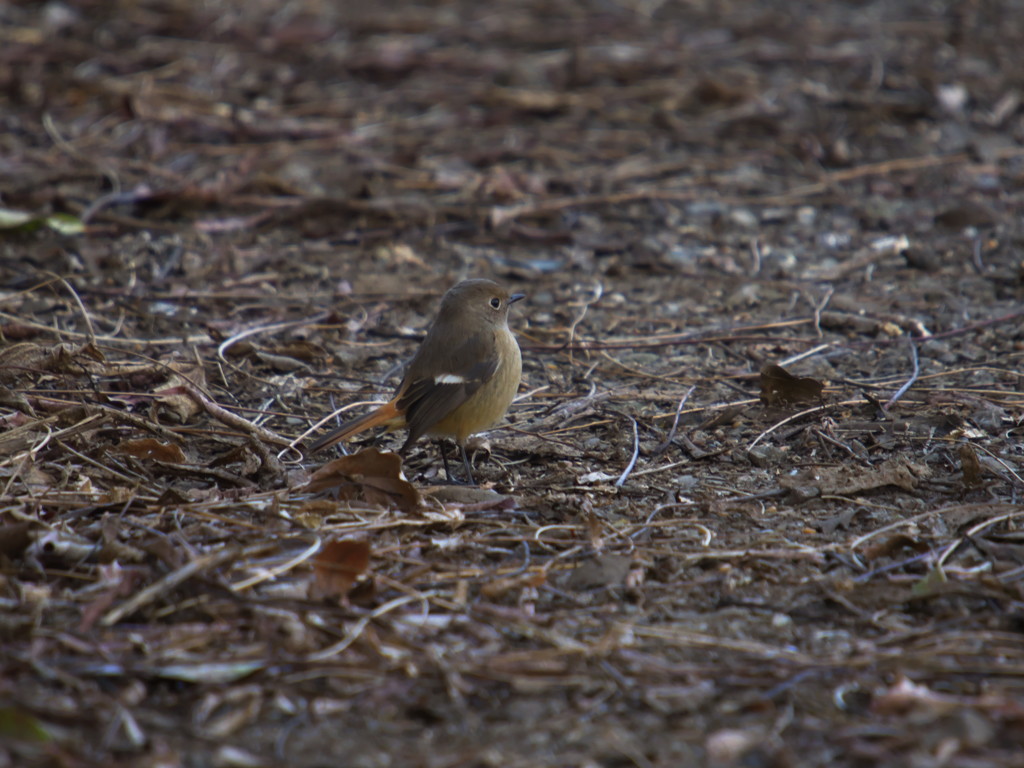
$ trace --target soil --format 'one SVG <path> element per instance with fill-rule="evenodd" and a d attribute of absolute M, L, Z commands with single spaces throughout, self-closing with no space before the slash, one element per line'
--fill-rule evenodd
<path fill-rule="evenodd" d="M 325 3 L 52 0 L 0 5 L 0 768 L 4 766 L 604 766 L 1024 766 L 1024 6 L 1014 0 L 789 2 L 530 1 Z M 391 395 L 447 287 L 467 277 L 488 277 L 529 298 L 513 306 L 511 323 L 524 353 L 524 380 L 506 423 L 472 441 L 478 488 L 447 485 L 437 446 L 423 439 L 396 469 L 402 433 L 365 435 L 340 452 L 303 450 L 341 418 Z"/>

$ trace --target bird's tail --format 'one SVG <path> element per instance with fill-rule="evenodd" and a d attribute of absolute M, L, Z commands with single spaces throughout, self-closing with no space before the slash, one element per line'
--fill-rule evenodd
<path fill-rule="evenodd" d="M 404 415 L 397 409 L 394 401 L 387 403 L 368 413 L 344 423 L 335 430 L 317 439 L 310 447 L 309 452 L 313 453 L 336 444 L 364 431 L 380 425 L 386 425 L 390 428 L 395 428 L 405 425 Z"/>

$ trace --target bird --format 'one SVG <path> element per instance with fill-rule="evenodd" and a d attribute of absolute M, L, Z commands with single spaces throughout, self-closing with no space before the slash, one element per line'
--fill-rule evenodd
<path fill-rule="evenodd" d="M 398 454 L 405 455 L 413 444 L 423 436 L 453 438 L 460 450 L 469 484 L 475 484 L 465 444 L 469 436 L 489 429 L 504 418 L 521 382 L 522 362 L 520 347 L 508 324 L 510 306 L 526 297 L 523 293 L 510 294 L 496 282 L 486 279 L 468 279 L 455 284 L 442 297 L 439 310 L 418 350 L 410 362 L 394 397 L 371 412 L 351 420 L 313 442 L 309 449 L 312 454 L 371 428 L 386 425 L 388 431 L 408 427 L 408 435 Z M 453 479 L 442 450 L 445 469 L 449 482 Z"/>

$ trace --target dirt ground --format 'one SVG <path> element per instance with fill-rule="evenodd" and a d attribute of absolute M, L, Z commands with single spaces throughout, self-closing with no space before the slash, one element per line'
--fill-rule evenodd
<path fill-rule="evenodd" d="M 0 766 L 593 767 L 639 766 L 1024 766 L 1024 5 L 1013 0 L 815 2 L 623 0 L 352 2 L 243 0 L 3 3 L 0 11 Z M 396 450 L 402 433 L 356 441 L 351 459 L 301 449 L 335 422 L 331 411 L 390 396 L 446 288 L 465 277 L 490 277 L 529 296 L 511 314 L 524 354 L 524 381 L 507 423 L 474 441 L 478 489 L 446 485 L 435 445 L 421 441 L 398 476 L 388 458 L 363 449 Z"/>

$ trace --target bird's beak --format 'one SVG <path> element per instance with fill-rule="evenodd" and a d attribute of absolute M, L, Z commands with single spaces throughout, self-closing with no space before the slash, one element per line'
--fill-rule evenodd
<path fill-rule="evenodd" d="M 509 297 L 509 304 L 515 303 L 525 298 L 526 298 L 526 294 L 519 293 L 513 294 Z"/>

